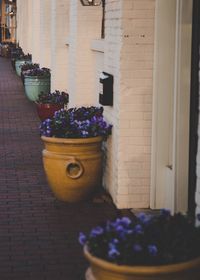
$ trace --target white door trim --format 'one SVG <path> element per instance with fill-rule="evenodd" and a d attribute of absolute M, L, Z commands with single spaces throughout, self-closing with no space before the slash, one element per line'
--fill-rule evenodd
<path fill-rule="evenodd" d="M 190 91 L 190 79 L 191 29 L 192 10 L 188 12 L 188 7 L 192 7 L 192 0 L 167 0 L 158 0 L 156 3 L 155 39 L 154 68 L 154 85 L 153 106 L 152 143 L 151 180 L 150 203 L 150 208 L 169 208 L 172 212 L 177 211 L 187 211 L 188 199 L 188 172 L 189 150 L 189 113 Z M 168 35 L 170 39 L 167 43 L 169 49 L 158 40 L 167 40 L 163 36 L 163 29 Z M 165 86 L 163 89 L 162 79 L 166 79 L 163 73 L 169 81 L 165 80 L 164 81 L 169 89 L 168 93 Z M 163 63 L 163 56 L 166 52 L 166 62 L 164 67 Z M 161 132 L 165 135 L 160 137 Z M 168 74 L 172 72 L 172 77 Z M 163 184 L 160 184 L 161 180 L 163 180 Z M 169 7 L 169 11 L 165 10 Z M 183 49 L 182 46 L 184 40 Z"/>

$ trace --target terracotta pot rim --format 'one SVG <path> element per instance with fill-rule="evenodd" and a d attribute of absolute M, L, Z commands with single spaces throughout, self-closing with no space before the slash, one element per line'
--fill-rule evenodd
<path fill-rule="evenodd" d="M 82 138 L 61 138 L 51 137 L 41 136 L 41 138 L 44 142 L 51 143 L 65 144 L 70 143 L 78 143 L 76 144 L 81 143 L 81 144 L 84 143 L 92 143 L 101 142 L 103 141 L 103 137 L 101 136 L 94 137 Z"/>
<path fill-rule="evenodd" d="M 118 265 L 101 259 L 92 255 L 91 254 L 88 250 L 87 246 L 84 246 L 84 254 L 86 258 L 90 263 L 102 268 L 106 270 L 109 270 L 115 272 L 128 274 L 143 275 L 154 275 L 166 274 L 175 273 L 181 271 L 185 271 L 200 266 L 200 257 L 194 259 L 189 261 L 180 263 L 164 265 L 152 266 L 136 266 Z"/>

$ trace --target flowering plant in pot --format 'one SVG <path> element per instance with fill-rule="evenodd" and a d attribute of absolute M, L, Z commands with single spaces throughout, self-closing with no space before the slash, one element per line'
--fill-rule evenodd
<path fill-rule="evenodd" d="M 29 69 L 25 71 L 23 71 L 24 78 L 25 92 L 28 99 L 32 101 L 36 101 L 37 100 L 39 95 L 41 92 L 45 93 L 49 93 L 50 91 L 50 79 L 51 75 L 50 73 L 50 69 L 48 68 L 43 67 L 43 68 L 34 67 L 31 69 Z"/>
<path fill-rule="evenodd" d="M 43 151 L 43 161 L 45 170 L 49 184 L 55 195 L 59 199 L 63 201 L 74 202 L 86 199 L 100 186 L 102 173 L 102 152 L 101 148 L 103 139 L 104 141 L 111 133 L 112 126 L 106 122 L 103 116 L 103 107 L 89 107 L 71 108 L 67 110 L 63 109 L 54 113 L 54 118 L 45 120 L 40 127 L 40 132 L 46 148 Z"/>
<path fill-rule="evenodd" d="M 32 55 L 28 53 L 29 54 L 19 53 L 18 57 L 17 55 L 17 60 L 30 61 L 32 60 Z"/>
<path fill-rule="evenodd" d="M 135 218 L 131 219 L 127 217 L 118 218 L 114 221 L 107 221 L 104 225 L 93 228 L 87 236 L 81 232 L 79 236 L 79 241 L 84 247 L 84 251 L 85 257 L 89 260 L 91 267 L 88 273 L 92 275 L 92 279 L 106 279 L 128 279 L 126 280 L 135 279 L 145 280 L 147 279 L 158 279 L 156 280 L 168 279 L 175 280 L 180 279 L 187 280 L 191 279 L 195 280 L 199 279 L 200 271 L 200 228 L 195 227 L 191 219 L 180 213 L 172 215 L 166 210 L 162 210 L 160 214 L 153 216 L 142 213 L 138 214 Z"/>
<path fill-rule="evenodd" d="M 69 101 L 69 97 L 68 93 L 63 91 L 55 90 L 54 92 L 46 93 L 40 93 L 37 100 L 36 101 L 38 115 L 41 120 L 44 121 L 45 119 L 52 118 L 55 112 L 65 107 L 65 109 Z"/>
<path fill-rule="evenodd" d="M 31 63 L 32 59 L 32 55 L 30 54 L 25 55 L 24 53 L 18 53 L 20 54 L 16 57 L 18 58 L 15 58 L 15 66 L 16 72 L 18 76 L 21 76 L 21 65 L 23 65 L 25 63 Z"/>
<path fill-rule="evenodd" d="M 96 107 L 93 106 L 89 107 L 71 108 L 67 110 L 61 110 L 55 113 L 54 117 L 50 120 L 48 119 L 41 124 L 40 128 L 40 132 L 42 136 L 61 138 L 84 138 L 97 137 L 102 136 L 105 140 L 111 133 L 112 126 L 108 124 L 105 120 L 103 116 L 103 107 Z"/>
<path fill-rule="evenodd" d="M 24 54 L 22 49 L 21 47 L 13 46 L 11 50 L 11 64 L 14 70 L 15 70 L 15 62 L 20 55 Z"/>
<path fill-rule="evenodd" d="M 11 52 L 12 48 L 13 48 L 17 45 L 11 42 L 1 42 L 0 45 L 0 55 L 7 58 L 10 58 L 11 54 Z"/>
<path fill-rule="evenodd" d="M 21 68 L 21 78 L 24 85 L 24 72 L 25 74 L 27 70 L 31 70 L 39 68 L 39 64 L 37 63 L 28 63 L 26 62 L 20 66 Z"/>
<path fill-rule="evenodd" d="M 34 67 L 25 71 L 24 72 L 24 76 L 31 77 L 49 77 L 50 75 L 50 69 L 45 67 L 39 68 L 41 67 Z"/>
<path fill-rule="evenodd" d="M 22 65 L 21 66 L 21 70 L 22 72 L 26 72 L 27 70 L 31 70 L 40 68 L 38 63 L 26 63 L 26 62 Z"/>

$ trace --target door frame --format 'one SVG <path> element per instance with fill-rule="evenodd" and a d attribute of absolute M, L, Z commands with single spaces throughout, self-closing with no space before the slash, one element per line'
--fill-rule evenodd
<path fill-rule="evenodd" d="M 200 39 L 200 0 L 193 0 L 193 17 L 192 40 L 192 51 L 191 74 L 191 82 L 190 105 L 190 132 L 189 155 L 189 177 L 188 184 L 189 188 L 188 205 L 188 210 L 191 215 L 195 217 L 195 210 L 196 206 L 195 202 L 196 182 L 197 181 L 196 174 L 196 159 L 198 148 L 198 136 L 197 131 L 198 133 L 199 113 L 199 65 L 200 57 L 199 53 Z"/>
<path fill-rule="evenodd" d="M 172 212 L 188 210 L 188 185 L 189 145 L 189 127 L 190 113 L 189 109 L 190 95 L 190 66 L 191 60 L 184 57 L 184 51 L 190 52 L 191 45 L 186 44 L 182 51 L 181 42 L 185 35 L 191 37 L 191 25 L 187 25 L 184 20 L 182 12 L 183 4 L 188 5 L 184 0 L 175 0 L 173 9 L 169 2 L 157 3 L 156 8 L 155 36 L 154 79 L 153 112 L 152 145 L 152 160 L 150 200 L 150 207 L 154 209 L 159 208 L 169 208 Z M 159 35 L 162 40 L 162 31 L 172 23 L 176 28 L 171 27 L 171 30 L 176 30 L 171 38 L 172 42 L 169 46 L 171 53 L 167 48 L 168 57 L 165 64 L 167 68 L 163 70 L 163 64 L 158 61 L 163 59 L 164 55 L 159 53 Z M 161 81 L 159 79 L 160 71 L 164 73 L 169 81 L 169 99 L 166 92 L 162 97 L 161 89 L 163 87 L 158 85 L 162 83 L 163 77 L 161 73 Z M 163 124 L 172 127 L 168 129 L 168 135 Z M 167 138 L 159 137 L 160 133 L 165 133 Z M 168 13 L 163 20 L 163 11 Z M 168 75 L 170 69 L 173 77 Z M 158 30 L 162 24 L 164 29 Z M 168 120 L 170 116 L 173 125 Z M 165 100 L 167 109 L 162 101 Z M 168 110 L 173 110 L 169 115 Z M 159 110 L 162 105 L 163 111 Z M 171 31 L 168 29 L 169 33 L 171 37 Z M 169 11 L 166 11 L 166 4 Z M 184 84 L 185 79 L 181 77 L 186 78 L 186 83 Z M 192 14 L 190 14 L 190 19 L 192 18 Z M 184 149 L 187 145 L 188 149 Z M 189 40 L 188 37 L 184 39 Z M 183 70 L 182 67 L 186 66 Z M 187 72 L 184 72 L 185 68 Z M 162 181 L 162 184 L 158 183 Z"/>

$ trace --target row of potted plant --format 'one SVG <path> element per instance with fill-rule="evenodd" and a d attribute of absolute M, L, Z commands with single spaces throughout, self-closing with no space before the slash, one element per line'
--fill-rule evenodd
<path fill-rule="evenodd" d="M 32 101 L 36 101 L 38 97 L 38 96 L 41 92 L 45 93 L 49 93 L 50 91 L 50 85 L 51 81 L 50 80 L 51 76 L 50 73 L 50 69 L 46 68 L 40 68 L 39 64 L 35 63 L 32 63 L 32 55 L 28 53 L 29 54 L 25 54 L 22 49 L 22 48 L 17 45 L 16 45 L 11 48 L 9 45 L 9 49 L 12 67 L 16 71 L 17 75 L 21 77 L 24 85 L 25 87 L 25 93 L 28 99 Z"/>
<path fill-rule="evenodd" d="M 30 101 L 34 101 L 37 107 L 38 116 L 42 121 L 48 118 L 52 118 L 55 112 L 63 108 L 66 108 L 69 101 L 69 96 L 67 92 L 55 90 L 54 92 L 50 92 L 50 69 L 44 67 L 42 68 L 39 67 L 39 64 L 33 63 L 24 63 L 21 67 L 21 78 L 23 83 L 25 87 L 25 93 Z"/>
<path fill-rule="evenodd" d="M 86 279 L 107 280 L 148 280 L 152 279 L 159 280 L 200 280 L 200 228 L 195 227 L 194 221 L 187 216 L 182 214 L 171 215 L 169 211 L 163 209 L 159 214 L 149 215 L 141 213 L 131 218 L 125 217 L 118 218 L 113 221 L 108 221 L 94 228 L 87 234 L 80 232 L 79 241 L 84 249 L 84 255 L 91 264 L 86 274 Z M 102 173 L 102 141 L 106 140 L 111 133 L 112 126 L 106 122 L 103 116 L 103 108 L 94 106 L 68 109 L 64 105 L 49 116 L 45 115 L 40 116 L 43 121 L 40 126 L 40 134 L 45 146 L 43 153 L 43 159 L 44 167 L 50 187 L 58 199 L 67 202 L 75 202 L 87 199 L 101 183 Z M 64 92 L 56 91 L 52 93 L 48 92 L 39 92 L 36 102 L 41 105 L 48 104 L 67 104 L 69 96 Z M 45 76 L 48 71 L 39 68 L 38 65 L 26 63 L 21 67 L 25 85 L 27 77 Z"/>
<path fill-rule="evenodd" d="M 45 146 L 43 153 L 43 161 L 45 170 L 49 184 L 55 195 L 59 199 L 68 202 L 74 202 L 86 199 L 101 185 L 102 173 L 102 141 L 106 140 L 111 133 L 112 126 L 105 121 L 103 115 L 103 107 L 95 107 L 95 106 L 76 108 L 71 108 L 67 110 L 67 106 L 69 101 L 69 96 L 66 92 L 56 90 L 53 92 L 41 86 L 36 89 L 33 86 L 33 79 L 35 84 L 39 80 L 43 82 L 45 78 L 50 78 L 50 70 L 47 68 L 41 68 L 36 64 L 25 61 L 20 65 L 22 80 L 24 82 L 25 92 L 28 98 L 36 103 L 39 117 L 42 121 L 40 128 L 40 134 Z"/>
<path fill-rule="evenodd" d="M 35 101 L 37 100 L 39 95 L 42 91 L 44 94 L 50 92 L 51 78 L 50 69 L 44 67 L 40 68 L 39 64 L 35 63 L 32 63 L 31 55 L 29 54 L 27 55 L 23 55 L 17 56 L 19 57 L 15 59 L 15 68 L 17 75 L 21 77 L 23 83 L 25 88 L 25 93 L 27 97 L 30 101 Z"/>
<path fill-rule="evenodd" d="M 64 92 L 56 91 L 52 93 L 50 91 L 50 69 L 43 67 L 41 69 L 38 63 L 32 63 L 32 54 L 24 54 L 23 50 L 19 46 L 11 49 L 11 63 L 13 67 L 16 71 L 17 75 L 22 77 L 21 78 L 25 88 L 25 93 L 27 97 L 30 101 L 34 101 L 37 106 L 37 111 L 40 118 L 42 120 L 53 116 L 54 112 L 62 108 L 68 104 L 69 98 L 68 93 Z"/>

